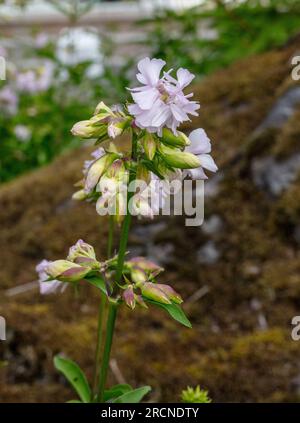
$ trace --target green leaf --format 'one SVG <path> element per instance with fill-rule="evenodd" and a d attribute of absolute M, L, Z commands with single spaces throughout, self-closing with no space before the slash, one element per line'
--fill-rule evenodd
<path fill-rule="evenodd" d="M 71 400 L 67 401 L 67 403 L 82 403 L 82 401 L 78 400 Z"/>
<path fill-rule="evenodd" d="M 143 398 L 143 397 L 151 391 L 151 387 L 149 386 L 143 386 L 145 387 L 138 388 L 126 393 L 111 401 L 113 403 L 139 403 Z"/>
<path fill-rule="evenodd" d="M 99 289 L 100 289 L 106 296 L 107 292 L 104 279 L 102 278 L 98 275 L 99 276 L 89 276 L 85 278 L 86 281 Z"/>
<path fill-rule="evenodd" d="M 163 304 L 153 300 L 149 300 L 149 299 L 143 297 L 145 301 L 159 307 L 164 309 L 165 310 L 170 314 L 172 318 L 188 328 L 191 328 L 192 326 L 190 322 L 186 316 L 184 312 L 180 306 L 174 303 L 170 304 Z"/>
<path fill-rule="evenodd" d="M 85 403 L 89 403 L 91 399 L 91 391 L 88 383 L 86 378 L 84 374 L 77 364 L 71 360 L 64 358 L 60 356 L 54 356 L 54 364 L 57 370 L 63 374 L 73 387 L 79 396 L 81 400 Z"/>
<path fill-rule="evenodd" d="M 111 400 L 111 399 L 119 397 L 124 394 L 128 392 L 132 391 L 132 387 L 128 384 L 119 384 L 112 387 L 109 390 L 105 390 L 104 395 L 104 400 L 105 402 Z"/>

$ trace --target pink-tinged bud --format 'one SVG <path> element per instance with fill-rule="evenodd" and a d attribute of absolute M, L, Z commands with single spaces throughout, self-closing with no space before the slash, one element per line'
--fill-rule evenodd
<path fill-rule="evenodd" d="M 181 304 L 183 301 L 183 299 L 181 297 L 171 286 L 163 284 L 157 284 L 156 286 L 162 291 L 163 291 L 168 298 L 172 301 L 177 304 Z"/>
<path fill-rule="evenodd" d="M 118 158 L 118 155 L 114 153 L 107 153 L 99 159 L 93 162 L 89 168 L 87 172 L 85 184 L 85 192 L 90 192 L 95 188 L 103 174 L 113 162 L 115 160 Z"/>
<path fill-rule="evenodd" d="M 147 259 L 143 257 L 134 257 L 127 262 L 129 266 L 132 266 L 137 267 L 147 272 L 151 272 L 151 273 L 155 272 L 160 272 L 164 270 L 164 269 L 152 261 Z"/>
<path fill-rule="evenodd" d="M 147 298 L 151 299 L 164 304 L 171 304 L 171 302 L 167 295 L 160 289 L 159 288 L 158 284 L 150 283 L 152 282 L 148 282 L 143 284 L 142 283 L 141 289 L 142 295 Z"/>
<path fill-rule="evenodd" d="M 58 260 L 53 262 L 52 262 L 47 266 L 46 271 L 50 278 L 59 280 L 65 282 L 75 282 L 80 280 L 84 278 L 90 270 L 90 268 L 84 267 L 69 261 L 65 260 Z"/>
<path fill-rule="evenodd" d="M 133 267 L 131 270 L 131 278 L 134 283 L 138 285 L 147 281 L 148 279 L 146 272 L 144 270 L 137 267 Z"/>
<path fill-rule="evenodd" d="M 123 293 L 123 298 L 128 307 L 129 307 L 132 309 L 134 309 L 136 304 L 135 295 L 133 290 L 133 286 L 131 285 L 129 285 Z"/>
<path fill-rule="evenodd" d="M 82 240 L 79 240 L 75 245 L 70 248 L 69 253 L 67 260 L 68 260 L 86 267 L 91 267 L 89 268 L 97 269 L 100 267 L 100 263 L 96 260 L 96 257 L 94 249 L 92 246 L 86 243 Z"/>

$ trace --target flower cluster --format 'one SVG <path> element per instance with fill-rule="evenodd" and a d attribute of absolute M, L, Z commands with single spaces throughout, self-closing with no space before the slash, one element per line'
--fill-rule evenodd
<path fill-rule="evenodd" d="M 135 257 L 125 262 L 122 274 L 122 280 L 118 287 L 114 286 L 115 274 L 117 264 L 116 257 L 102 262 L 97 261 L 94 248 L 82 240 L 79 240 L 76 244 L 69 249 L 69 253 L 66 259 L 51 261 L 43 260 L 36 268 L 39 275 L 40 294 L 50 294 L 58 292 L 63 292 L 66 288 L 68 283 L 76 283 L 97 276 L 106 281 L 105 290 L 111 301 L 123 302 L 133 310 L 137 304 L 147 308 L 146 302 L 151 300 L 164 304 L 180 304 L 182 301 L 181 297 L 168 285 L 156 283 L 156 277 L 164 270 L 160 266 L 149 260 L 142 257 Z"/>
<path fill-rule="evenodd" d="M 135 103 L 123 107 L 115 106 L 111 108 L 100 102 L 91 118 L 77 123 L 72 128 L 73 135 L 86 139 L 95 139 L 97 144 L 102 144 L 93 154 L 94 160 L 85 162 L 83 170 L 84 178 L 77 184 L 80 189 L 72 196 L 76 200 L 96 201 L 96 211 L 101 215 L 109 213 L 120 223 L 126 213 L 126 190 L 131 170 L 135 173 L 135 180 L 142 181 L 143 185 L 136 184 L 135 199 L 131 214 L 153 217 L 165 201 L 159 189 L 155 187 L 154 181 L 161 180 L 169 181 L 177 177 L 181 180 L 187 176 L 196 179 L 207 179 L 204 169 L 214 172 L 218 169 L 211 155 L 211 143 L 203 129 L 198 129 L 192 132 L 189 137 L 177 129 L 178 125 L 188 119 L 188 114 L 196 115 L 199 105 L 194 101 L 189 100 L 191 94 L 184 95 L 183 90 L 194 78 L 186 69 L 179 69 L 175 80 L 168 71 L 160 78 L 161 70 L 165 63 L 161 60 L 147 58 L 139 61 L 137 79 L 145 86 L 132 89 L 132 96 Z"/>

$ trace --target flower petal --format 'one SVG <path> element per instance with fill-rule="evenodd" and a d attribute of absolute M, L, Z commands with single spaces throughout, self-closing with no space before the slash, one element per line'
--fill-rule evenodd
<path fill-rule="evenodd" d="M 211 152 L 211 144 L 209 139 L 205 131 L 201 128 L 195 130 L 190 133 L 189 138 L 191 142 L 191 145 L 187 147 L 187 151 L 191 152 L 195 154 L 207 154 Z"/>
<path fill-rule="evenodd" d="M 211 171 L 211 172 L 215 172 L 219 169 L 218 168 L 210 154 L 202 154 L 198 156 L 199 159 L 202 167 Z"/>
<path fill-rule="evenodd" d="M 140 73 L 141 74 L 137 74 L 137 77 L 140 82 L 146 85 L 155 86 L 159 80 L 161 70 L 166 63 L 166 62 L 160 59 L 155 59 L 149 60 L 151 59 L 147 57 L 141 60 L 140 60 L 137 66 Z"/>

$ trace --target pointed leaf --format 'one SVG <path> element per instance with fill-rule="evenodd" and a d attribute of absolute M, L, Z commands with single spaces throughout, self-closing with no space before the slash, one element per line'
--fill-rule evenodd
<path fill-rule="evenodd" d="M 149 386 L 143 386 L 145 387 L 138 388 L 126 393 L 111 401 L 113 403 L 139 403 L 143 398 L 143 397 L 151 391 L 151 387 Z"/>
<path fill-rule="evenodd" d="M 107 294 L 106 285 L 104 279 L 98 275 L 96 276 L 90 276 L 85 278 L 85 280 L 89 283 L 93 285 L 102 291 L 105 295 Z"/>
<path fill-rule="evenodd" d="M 166 304 L 160 303 L 156 301 L 147 299 L 148 298 L 144 298 L 145 301 L 159 307 L 164 309 L 170 314 L 172 318 L 188 328 L 191 328 L 192 326 L 190 322 L 186 316 L 184 312 L 180 306 L 174 303 L 170 304 Z"/>
<path fill-rule="evenodd" d="M 82 401 L 86 403 L 89 403 L 91 399 L 91 391 L 85 375 L 77 364 L 71 360 L 64 358 L 60 356 L 54 356 L 54 364 L 57 370 L 58 370 L 63 374 L 73 387 L 79 396 Z"/>
<path fill-rule="evenodd" d="M 132 391 L 132 387 L 128 384 L 119 384 L 112 387 L 104 392 L 104 400 L 105 402 L 114 398 L 120 397 L 122 395 L 128 392 Z"/>

